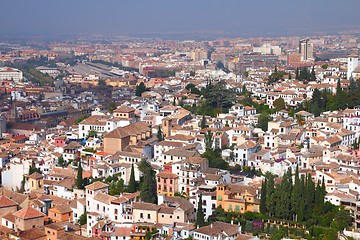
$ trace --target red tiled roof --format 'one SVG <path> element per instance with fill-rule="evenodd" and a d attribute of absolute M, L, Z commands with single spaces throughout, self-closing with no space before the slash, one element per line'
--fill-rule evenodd
<path fill-rule="evenodd" d="M 0 205 L 1 209 L 2 207 L 6 207 L 15 206 L 19 204 L 14 201 L 10 199 L 5 196 L 0 196 Z"/>
<path fill-rule="evenodd" d="M 30 207 L 26 207 L 14 213 L 14 216 L 23 219 L 29 219 L 34 218 L 43 217 L 46 215 L 41 212 L 35 209 Z"/>

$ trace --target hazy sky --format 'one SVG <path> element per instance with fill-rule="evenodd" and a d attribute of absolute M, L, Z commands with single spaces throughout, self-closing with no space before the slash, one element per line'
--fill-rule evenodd
<path fill-rule="evenodd" d="M 220 31 L 242 34 L 265 34 L 269 33 L 282 34 L 299 32 L 299 34 L 310 31 L 333 30 L 339 30 L 346 28 L 360 26 L 360 0 L 1 0 L 0 29 L 0 35 L 55 34 L 62 33 L 107 34 L 120 35 L 130 33 L 175 32 L 210 31 Z"/>

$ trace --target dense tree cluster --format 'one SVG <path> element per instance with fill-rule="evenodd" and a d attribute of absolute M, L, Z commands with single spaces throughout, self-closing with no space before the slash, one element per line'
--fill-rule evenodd
<path fill-rule="evenodd" d="M 324 202 L 325 193 L 326 195 L 324 179 L 320 185 L 320 181 L 316 184 L 313 182 L 310 173 L 306 177 L 299 177 L 299 173 L 297 168 L 293 181 L 291 170 L 290 168 L 284 175 L 281 183 L 277 184 L 276 185 L 274 176 L 271 174 L 267 174 L 265 179 L 262 184 L 261 194 L 260 209 L 261 213 L 266 214 L 270 217 L 277 219 L 281 219 L 303 223 L 307 225 L 312 225 L 324 227 L 331 227 L 333 230 L 338 231 L 342 230 L 351 223 L 351 218 L 348 212 L 340 208 L 335 206 L 328 202 Z"/>
<path fill-rule="evenodd" d="M 147 91 L 147 89 L 144 83 L 142 82 L 136 86 L 135 95 L 140 97 L 141 96 L 143 92 Z"/>
<path fill-rule="evenodd" d="M 268 84 L 270 84 L 280 81 L 278 80 L 283 80 L 286 73 L 283 71 L 279 71 L 278 72 L 277 67 L 276 65 L 274 71 L 268 78 Z"/>
<path fill-rule="evenodd" d="M 312 98 L 310 101 L 305 101 L 301 107 L 302 108 L 312 113 L 316 116 L 319 116 L 322 112 L 327 111 L 331 111 L 348 108 L 352 108 L 355 106 L 360 105 L 360 94 L 358 94 L 360 90 L 360 80 L 356 81 L 351 77 L 349 87 L 345 89 L 342 89 L 340 79 L 337 83 L 336 94 L 332 94 L 329 90 L 323 90 L 321 91 L 317 89 L 314 90 Z"/>
<path fill-rule="evenodd" d="M 268 129 L 268 122 L 272 121 L 272 117 L 271 117 L 269 112 L 268 111 L 264 111 L 259 114 L 258 119 L 257 127 L 261 128 L 262 130 L 266 132 Z"/>
<path fill-rule="evenodd" d="M 188 85 L 184 88 L 188 90 L 193 94 L 200 94 L 200 90 L 193 84 L 186 84 Z"/>
<path fill-rule="evenodd" d="M 261 206 L 262 213 L 267 213 L 271 216 L 281 219 L 294 220 L 301 222 L 310 218 L 312 210 L 316 207 L 321 207 L 322 206 L 325 194 L 325 189 L 324 180 L 321 186 L 319 182 L 316 187 L 309 174 L 306 179 L 299 178 L 298 169 L 295 174 L 295 180 L 293 184 L 291 169 L 290 168 L 283 177 L 281 184 L 275 184 L 273 175 L 269 174 L 263 183 L 263 186 L 261 200 L 262 205 Z"/>
<path fill-rule="evenodd" d="M 222 158 L 221 153 L 221 149 L 214 149 L 213 146 L 213 138 L 212 134 L 214 134 L 210 131 L 207 131 L 205 134 L 205 151 L 202 155 L 202 157 L 208 159 L 209 161 L 209 167 L 214 168 L 227 169 L 229 168 L 229 164 Z"/>
<path fill-rule="evenodd" d="M 314 67 L 312 67 L 311 71 L 306 67 L 300 67 L 302 68 L 297 68 L 295 72 L 295 79 L 303 81 L 314 81 L 316 80 L 316 76 Z"/>
<path fill-rule="evenodd" d="M 210 81 L 207 85 L 206 88 L 201 91 L 201 95 L 205 98 L 206 102 L 205 104 L 209 107 L 223 110 L 225 112 L 229 110 L 230 108 L 235 102 L 236 95 L 234 90 L 230 89 L 227 88 L 226 85 L 225 81 L 220 81 L 214 84 Z"/>
<path fill-rule="evenodd" d="M 225 81 L 220 81 L 214 84 L 209 80 L 207 86 L 199 91 L 193 84 L 188 84 L 187 89 L 196 94 L 200 94 L 203 100 L 197 104 L 192 106 L 187 105 L 182 107 L 188 110 L 195 114 L 200 115 L 206 115 L 214 117 L 219 113 L 228 112 L 229 109 L 235 104 L 236 100 L 236 92 L 232 89 L 227 89 Z"/>

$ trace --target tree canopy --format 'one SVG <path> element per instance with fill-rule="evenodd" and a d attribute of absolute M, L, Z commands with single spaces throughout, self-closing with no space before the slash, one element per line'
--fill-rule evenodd
<path fill-rule="evenodd" d="M 142 82 L 136 86 L 135 95 L 140 97 L 141 96 L 143 92 L 147 91 L 147 89 L 144 83 Z"/>
<path fill-rule="evenodd" d="M 139 170 L 143 173 L 143 176 L 142 181 L 140 187 L 140 197 L 142 201 L 156 204 L 157 202 L 157 189 L 156 182 L 155 173 L 149 162 L 148 162 L 144 159 L 142 160 L 141 160 L 138 166 Z"/>

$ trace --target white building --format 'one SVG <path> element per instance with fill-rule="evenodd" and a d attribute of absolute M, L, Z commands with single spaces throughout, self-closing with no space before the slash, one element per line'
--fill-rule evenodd
<path fill-rule="evenodd" d="M 359 65 L 359 58 L 355 57 L 350 57 L 348 58 L 347 73 L 347 79 L 351 79 L 350 78 L 352 75 L 354 71 Z"/>
<path fill-rule="evenodd" d="M 253 48 L 253 52 L 255 52 L 263 54 L 272 54 L 278 56 L 282 55 L 281 54 L 281 47 L 277 46 L 272 46 L 271 44 L 267 43 L 266 43 L 259 47 L 255 47 Z"/>
<path fill-rule="evenodd" d="M 190 201 L 194 206 L 197 212 L 198 203 L 200 196 L 201 193 L 202 197 L 202 207 L 204 215 L 205 220 L 206 219 L 213 214 L 213 212 L 216 208 L 216 186 L 200 185 L 202 186 L 197 187 L 195 192 L 191 191 L 191 194 Z"/>
<path fill-rule="evenodd" d="M 30 163 L 32 161 L 16 158 L 12 158 L 8 164 L 7 162 L 5 169 L 4 168 L 1 175 L 2 179 L 2 186 L 8 189 L 12 189 L 15 191 L 21 187 L 21 183 L 23 179 L 24 174 L 28 174 L 29 173 Z"/>
<path fill-rule="evenodd" d="M 22 80 L 23 79 L 23 75 L 22 71 L 19 70 L 14 68 L 6 67 L 2 67 L 4 68 L 0 68 L 0 80 L 12 80 L 16 82 L 18 82 Z"/>

